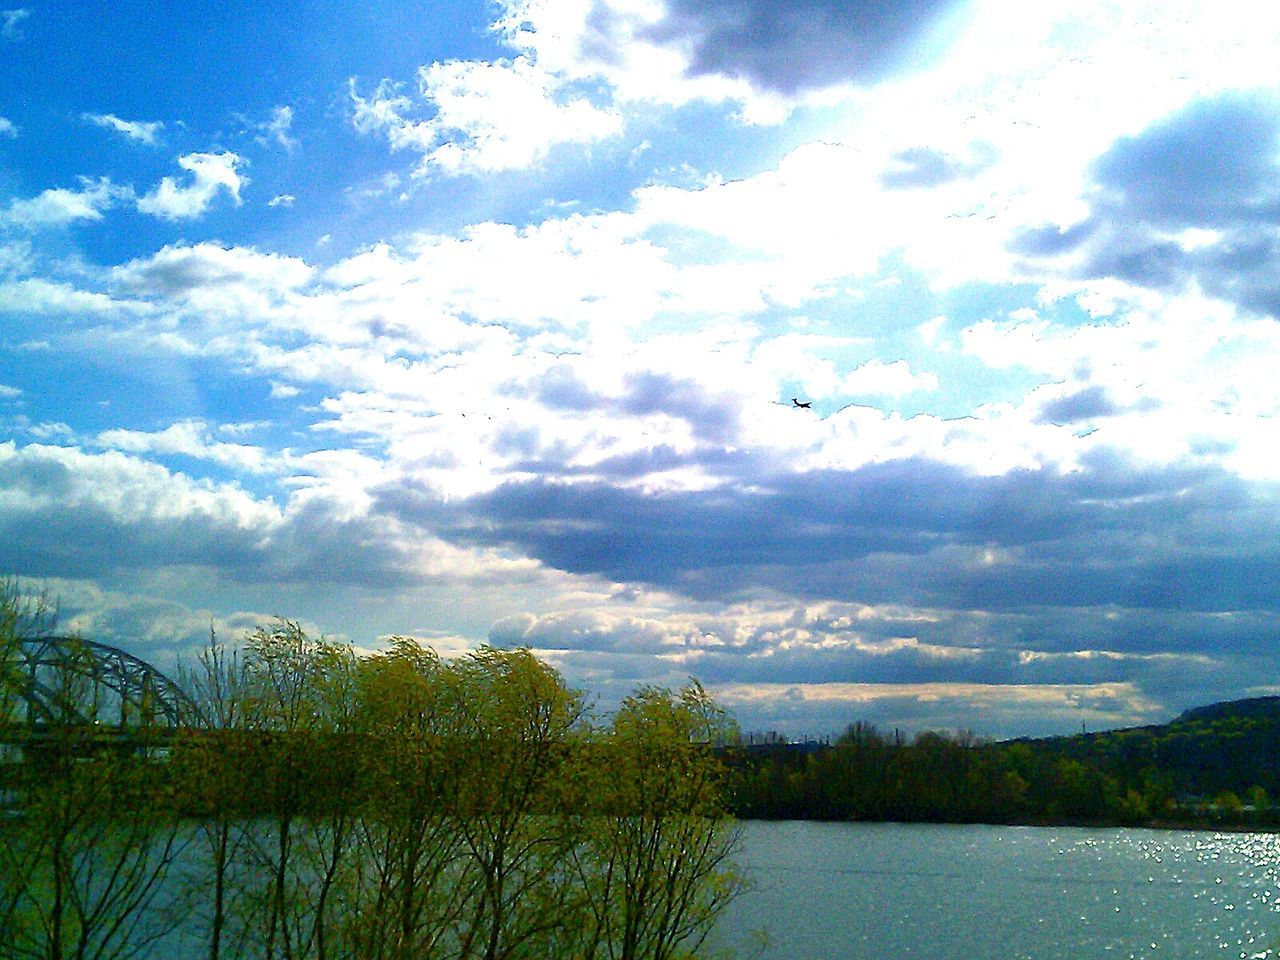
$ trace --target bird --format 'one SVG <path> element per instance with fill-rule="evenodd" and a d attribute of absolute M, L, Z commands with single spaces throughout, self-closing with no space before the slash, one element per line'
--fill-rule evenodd
<path fill-rule="evenodd" d="M 807 401 L 805 402 L 801 402 L 797 399 L 793 397 L 792 402 L 795 408 L 802 409 L 811 409 L 811 402 Z"/>

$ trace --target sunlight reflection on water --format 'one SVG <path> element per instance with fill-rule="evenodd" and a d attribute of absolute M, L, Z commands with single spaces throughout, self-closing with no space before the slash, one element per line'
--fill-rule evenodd
<path fill-rule="evenodd" d="M 721 926 L 721 940 L 760 960 L 881 960 L 886 957 L 1063 960 L 1217 957 L 1262 960 L 1280 956 L 1280 836 L 1263 834 L 1224 834 L 1113 829 L 745 822 L 742 862 L 758 887 L 733 907 Z M 768 943 L 755 942 L 762 930 Z"/>

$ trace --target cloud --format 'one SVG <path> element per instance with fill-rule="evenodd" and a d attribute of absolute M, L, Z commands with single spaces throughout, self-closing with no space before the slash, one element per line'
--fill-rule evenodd
<path fill-rule="evenodd" d="M 1193 286 L 1251 312 L 1280 316 L 1280 123 L 1274 92 L 1235 91 L 1194 101 L 1136 135 L 1118 140 L 1093 166 L 1089 216 L 1071 225 L 1048 224 L 1024 230 L 1015 240 L 1014 249 L 1031 258 L 1055 258 L 1071 276 L 1093 279 L 1111 278 L 1176 294 Z"/>
<path fill-rule="evenodd" d="M 97 435 L 95 445 L 134 454 L 181 455 L 214 463 L 251 474 L 268 472 L 279 467 L 269 462 L 266 451 L 259 447 L 214 440 L 207 424 L 201 420 L 178 421 L 161 431 L 153 432 L 119 429 L 103 431 Z"/>
<path fill-rule="evenodd" d="M 969 159 L 961 158 L 932 148 L 918 147 L 900 151 L 892 156 L 893 165 L 880 175 L 880 182 L 889 189 L 929 188 L 973 177 L 993 164 L 994 158 L 990 145 L 980 145 L 974 150 L 975 156 Z"/>
<path fill-rule="evenodd" d="M 261 143 L 274 142 L 287 150 L 291 151 L 298 146 L 299 141 L 289 135 L 294 117 L 292 106 L 284 105 L 273 107 L 270 119 L 264 123 L 257 125 L 262 135 L 256 138 Z"/>
<path fill-rule="evenodd" d="M 167 220 L 193 219 L 204 214 L 211 205 L 219 192 L 225 191 L 238 206 L 241 202 L 240 191 L 249 179 L 238 171 L 248 162 L 235 153 L 226 151 L 219 153 L 192 153 L 179 157 L 177 163 L 191 174 L 190 182 L 184 186 L 171 177 L 164 177 L 159 186 L 137 200 L 137 206 L 140 211 Z"/>
<path fill-rule="evenodd" d="M 269 504 L 261 504 L 235 488 L 196 483 L 183 476 L 118 453 L 90 455 L 68 448 L 33 445 L 18 447 L 14 443 L 0 444 L 0 501 L 6 506 L 0 517 L 5 533 L 0 567 L 37 575 L 100 575 L 114 569 L 160 564 L 222 565 L 248 561 L 255 551 L 255 543 L 279 523 L 279 513 Z"/>
<path fill-rule="evenodd" d="M 48 227 L 61 227 L 79 221 L 102 221 L 103 213 L 118 202 L 133 197 L 130 188 L 115 186 L 107 177 L 96 181 L 81 179 L 81 189 L 51 188 L 33 198 L 11 201 L 8 208 L 0 212 L 0 224 L 30 230 Z"/>
<path fill-rule="evenodd" d="M 292 206 L 296 200 L 295 195 L 287 194 L 279 194 L 273 197 L 268 201 L 267 206 L 272 207 L 281 206 L 288 207 Z"/>
<path fill-rule="evenodd" d="M 905 360 L 896 360 L 888 363 L 878 360 L 871 360 L 858 367 L 841 380 L 840 391 L 850 395 L 879 395 L 896 397 L 915 392 L 934 392 L 939 387 L 937 375 L 931 372 L 913 373 Z"/>
<path fill-rule="evenodd" d="M 158 144 L 157 135 L 164 125 L 161 121 L 126 121 L 112 114 L 103 114 L 83 113 L 83 119 L 105 129 L 113 130 L 131 140 L 153 147 Z"/>
<path fill-rule="evenodd" d="M 146 310 L 146 306 L 135 301 L 115 299 L 106 294 L 82 290 L 70 284 L 50 281 L 37 276 L 0 283 L 0 312 L 38 315 L 62 318 L 79 315 L 104 317 L 114 315 L 135 314 Z M 26 349 L 51 349 L 48 341 L 30 341 Z"/>
<path fill-rule="evenodd" d="M 22 28 L 23 23 L 30 17 L 31 11 L 25 8 L 0 10 L 0 39 L 11 42 L 18 42 L 24 39 L 24 34 Z"/>
<path fill-rule="evenodd" d="M 647 31 L 651 38 L 690 49 L 689 71 L 694 74 L 717 74 L 748 79 L 756 87 L 789 95 L 805 90 L 847 83 L 871 83 L 882 79 L 907 64 L 932 25 L 958 5 L 950 0 L 913 0 L 901 3 L 825 0 L 670 0 L 665 17 Z"/>
<path fill-rule="evenodd" d="M 115 283 L 134 294 L 160 298 L 180 298 L 246 288 L 267 297 L 277 297 L 308 283 L 315 271 L 301 260 L 286 255 L 261 253 L 251 248 L 222 246 L 211 241 L 194 244 L 167 245 L 150 256 L 129 262 L 112 269 L 111 276 Z"/>
<path fill-rule="evenodd" d="M 211 629 L 220 643 L 238 643 L 249 630 L 274 619 L 270 612 L 235 609 L 215 611 L 139 590 L 124 592 L 104 589 L 87 579 L 54 577 L 41 579 L 20 578 L 19 583 L 33 594 L 45 593 L 58 602 L 58 630 L 77 633 L 92 640 L 118 646 L 143 658 L 176 679 L 177 669 L 191 666 L 194 656 L 209 642 Z M 306 624 L 307 630 L 318 633 L 311 624 Z"/>
<path fill-rule="evenodd" d="M 19 133 L 18 127 L 10 120 L 6 117 L 0 116 L 0 137 L 15 139 L 18 137 Z"/>
<path fill-rule="evenodd" d="M 1098 385 L 1093 385 L 1057 398 L 1045 404 L 1039 417 L 1040 423 L 1069 424 L 1115 415 L 1121 411 L 1108 394 L 1105 388 Z"/>
<path fill-rule="evenodd" d="M 851 470 L 756 476 L 748 487 L 651 493 L 590 483 L 575 484 L 546 480 L 507 484 L 467 501 L 462 516 L 442 518 L 432 499 L 406 485 L 378 493 L 379 509 L 464 542 L 511 546 L 558 569 L 621 583 L 646 583 L 702 600 L 728 602 L 764 590 L 798 597 L 997 611 L 1108 605 L 1187 610 L 1272 610 L 1268 573 L 1280 560 L 1280 528 L 1270 510 L 1270 487 L 1245 483 L 1220 470 L 1140 469 L 1122 457 L 1100 451 L 1075 473 L 1047 469 L 986 476 L 922 459 L 890 461 Z M 1248 547 L 1219 549 L 1237 538 Z"/>
<path fill-rule="evenodd" d="M 368 98 L 360 96 L 351 82 L 354 127 L 360 131 L 385 133 L 393 149 L 408 149 L 421 154 L 419 174 L 474 175 L 527 168 L 541 162 L 556 144 L 591 143 L 613 135 L 621 129 L 621 118 L 615 110 L 594 105 L 589 98 L 524 56 L 495 62 L 453 60 L 423 67 L 419 74 L 419 95 L 433 115 L 426 119 L 412 119 L 419 105 L 385 79 Z"/>
<path fill-rule="evenodd" d="M 241 585 L 262 583 L 329 584 L 390 589 L 424 582 L 436 557 L 429 544 L 402 542 L 384 520 L 366 518 L 335 498 L 322 481 L 323 463 L 313 463 L 315 485 L 295 494 L 286 510 L 271 499 L 257 499 L 234 484 L 198 480 L 117 450 L 90 454 L 74 448 L 31 444 L 21 448 L 11 441 L 0 447 L 0 568 L 30 575 L 97 578 L 133 575 L 170 569 L 200 569 L 214 572 L 220 580 Z M 180 431 L 148 437 L 119 430 L 112 440 L 150 450 L 182 445 Z M 230 447 L 210 444 L 198 453 L 215 459 Z"/>
<path fill-rule="evenodd" d="M 993 737 L 1046 736 L 1079 729 L 1082 722 L 1091 730 L 1112 729 L 1169 720 L 1173 714 L 1131 684 L 995 685 L 936 683 L 906 684 L 799 683 L 795 684 L 727 684 L 712 688 L 719 701 L 740 716 L 756 719 L 748 728 L 781 730 L 818 735 L 842 729 L 855 718 L 889 729 L 919 732 L 928 729 L 966 730 Z"/>

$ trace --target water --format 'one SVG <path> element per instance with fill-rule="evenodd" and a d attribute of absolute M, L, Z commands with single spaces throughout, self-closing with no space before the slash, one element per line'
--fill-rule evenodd
<path fill-rule="evenodd" d="M 878 960 L 916 956 L 933 960 L 1114 960 L 1118 958 L 1277 958 L 1280 945 L 1280 835 L 1107 829 L 747 822 L 742 825 L 744 845 L 739 859 L 757 887 L 730 907 L 717 932 L 717 944 L 735 946 L 741 957 L 762 960 Z"/>

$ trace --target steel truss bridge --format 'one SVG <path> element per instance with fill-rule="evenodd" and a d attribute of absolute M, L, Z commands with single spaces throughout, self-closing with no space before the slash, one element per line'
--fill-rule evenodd
<path fill-rule="evenodd" d="M 78 738 L 121 744 L 163 743 L 177 731 L 202 725 L 199 711 L 188 695 L 173 681 L 149 663 L 118 648 L 101 643 L 65 636 L 39 636 L 14 640 L 7 649 L 0 649 L 0 705 L 8 705 L 7 718 L 0 714 L 0 743 L 25 747 L 68 734 Z"/>

